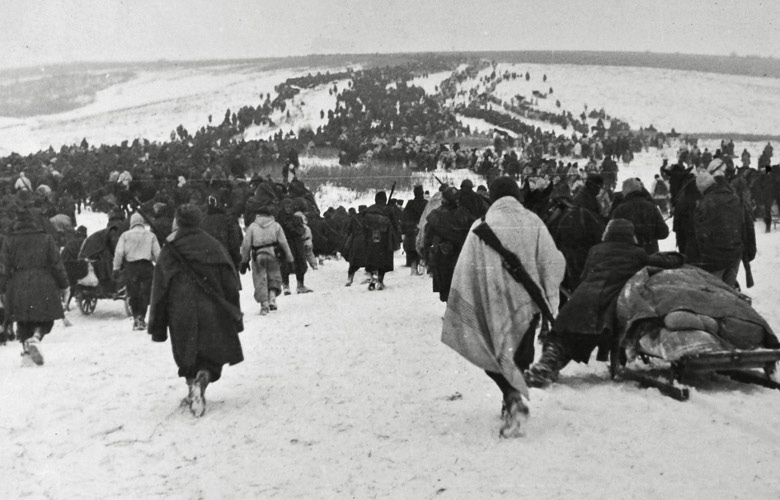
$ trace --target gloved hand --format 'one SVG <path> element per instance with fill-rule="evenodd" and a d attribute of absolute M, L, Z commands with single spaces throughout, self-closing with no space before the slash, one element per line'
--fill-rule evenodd
<path fill-rule="evenodd" d="M 248 261 L 244 262 L 242 262 L 240 266 L 240 274 L 244 275 L 249 269 L 250 265 Z"/>
<path fill-rule="evenodd" d="M 114 270 L 112 273 L 112 281 L 116 283 L 116 282 L 120 281 L 121 277 L 121 270 Z"/>

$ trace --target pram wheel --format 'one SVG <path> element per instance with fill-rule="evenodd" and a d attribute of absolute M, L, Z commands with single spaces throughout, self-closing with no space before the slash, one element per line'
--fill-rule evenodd
<path fill-rule="evenodd" d="M 80 310 L 84 315 L 88 315 L 94 312 L 97 302 L 97 298 L 93 297 L 82 297 L 84 296 L 78 298 L 78 305 Z"/>

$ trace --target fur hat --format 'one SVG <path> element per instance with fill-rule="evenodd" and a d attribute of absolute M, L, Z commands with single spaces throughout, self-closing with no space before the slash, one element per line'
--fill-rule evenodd
<path fill-rule="evenodd" d="M 375 203 L 378 204 L 386 204 L 387 202 L 387 195 L 384 191 L 380 191 L 376 193 L 375 198 Z"/>
<path fill-rule="evenodd" d="M 76 231 L 75 231 L 78 236 L 82 236 L 86 237 L 87 235 L 87 229 L 86 227 L 82 225 L 77 228 Z"/>
<path fill-rule="evenodd" d="M 140 213 L 136 212 L 137 213 L 133 213 L 130 219 L 130 228 L 134 227 L 139 225 L 142 226 L 144 225 L 145 221 L 143 217 Z"/>
<path fill-rule="evenodd" d="M 413 193 L 415 197 L 415 198 L 419 198 L 423 197 L 424 193 L 423 186 L 419 184 L 414 186 Z"/>
<path fill-rule="evenodd" d="M 613 219 L 608 224 L 606 228 L 602 239 L 606 242 L 614 242 L 618 241 L 635 243 L 635 229 L 633 223 L 626 219 Z"/>
<path fill-rule="evenodd" d="M 641 182 L 637 179 L 633 178 L 629 178 L 623 182 L 622 188 L 622 192 L 623 196 L 625 196 L 633 192 L 638 192 L 642 190 L 642 186 Z"/>
<path fill-rule="evenodd" d="M 179 227 L 182 228 L 195 228 L 200 226 L 202 215 L 201 211 L 196 204 L 182 204 L 176 211 L 175 218 Z"/>
<path fill-rule="evenodd" d="M 463 189 L 471 189 L 474 187 L 473 182 L 469 179 L 464 179 L 461 183 L 460 188 Z"/>
<path fill-rule="evenodd" d="M 507 176 L 500 176 L 493 180 L 490 186 L 490 197 L 491 203 L 505 196 L 510 196 L 522 202 L 522 193 L 517 183 L 514 178 Z"/>

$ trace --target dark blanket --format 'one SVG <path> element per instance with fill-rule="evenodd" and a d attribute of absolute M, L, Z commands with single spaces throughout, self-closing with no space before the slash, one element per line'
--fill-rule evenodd
<path fill-rule="evenodd" d="M 659 330 L 667 313 L 674 311 L 689 311 L 716 319 L 720 325 L 718 336 L 725 346 L 738 346 L 743 349 L 748 348 L 779 348 L 780 344 L 768 323 L 755 311 L 749 303 L 741 298 L 739 293 L 709 273 L 693 266 L 687 266 L 678 269 L 666 270 L 650 267 L 644 268 L 628 281 L 619 296 L 617 309 L 618 321 L 622 334 L 623 346 L 633 347 L 641 335 L 647 333 L 646 328 L 634 328 L 641 325 L 655 325 Z M 735 326 L 741 322 L 745 322 L 765 329 L 762 341 L 751 346 L 744 329 Z"/>

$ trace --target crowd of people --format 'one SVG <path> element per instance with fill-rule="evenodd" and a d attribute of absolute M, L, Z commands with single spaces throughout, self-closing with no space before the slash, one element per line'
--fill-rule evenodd
<path fill-rule="evenodd" d="M 336 105 L 324 127 L 297 138 L 280 133 L 266 141 L 233 140 L 242 129 L 263 122 L 299 88 L 330 81 L 332 75 L 315 75 L 289 81 L 260 107 L 226 114 L 223 124 L 201 128 L 194 136 L 180 127 L 166 144 L 143 141 L 94 148 L 87 143 L 7 158 L 0 202 L 0 291 L 5 309 L 0 340 L 19 339 L 25 363 L 44 364 L 41 342 L 74 298 L 82 300 L 85 288 L 100 288 L 102 298 L 126 292 L 135 330 L 147 330 L 156 343 L 171 339 L 175 363 L 188 388 L 185 403 L 196 417 L 204 414 L 206 386 L 220 379 L 223 366 L 244 360 L 238 334 L 244 329 L 239 277 L 250 272 L 260 316 L 277 312 L 279 296 L 314 292 L 305 282 L 308 269 L 317 269 L 320 256 L 339 253 L 348 261 L 346 286 L 353 286 L 357 271 L 365 269 L 368 292 L 385 290 L 387 273 L 394 270 L 394 253 L 403 248 L 412 275 L 430 274 L 433 291 L 446 305 L 442 340 L 486 372 L 503 393 L 503 437 L 518 436 L 528 409 L 523 399 L 529 386 L 544 387 L 571 361 L 587 362 L 595 349 L 604 360 L 616 342 L 615 312 L 617 296 L 627 280 L 646 265 L 670 269 L 686 263 L 697 266 L 737 289 L 740 264 L 750 287 L 750 263 L 757 255 L 753 219 L 759 213 L 770 228 L 772 201 L 780 201 L 780 169 L 770 167 L 773 150 L 768 143 L 754 170 L 746 150 L 737 169 L 732 141 L 713 153 L 685 147 L 672 165 L 664 164 L 649 189 L 637 178 L 626 179 L 618 189 L 618 158 L 665 140 L 651 127 L 635 134 L 614 121 L 611 128 L 581 129 L 584 122 L 562 114 L 577 132 L 570 136 L 546 132 L 476 102 L 456 111 L 516 132 L 519 137 L 499 136 L 483 152 L 443 141 L 466 130 L 443 106 L 458 84 L 444 81 L 445 96 L 432 96 L 407 83 L 419 68 L 413 65 L 348 72 L 350 84 L 336 91 Z M 466 178 L 458 187 L 443 183 L 431 197 L 418 185 L 407 203 L 380 189 L 371 206 L 331 207 L 323 212 L 299 176 L 298 141 L 311 140 L 336 145 L 347 164 L 368 153 L 379 159 L 399 160 L 419 170 L 469 168 L 483 185 Z M 106 227 L 90 235 L 77 222 L 85 206 L 109 213 Z M 270 156 L 284 164 L 282 183 L 255 174 Z M 678 252 L 659 252 L 658 241 L 668 237 L 674 231 Z M 543 341 L 542 357 L 534 364 L 534 339 L 538 330 Z M 479 71 L 468 67 L 452 79 Z M 667 226 L 666 213 L 674 215 L 673 227 Z"/>

